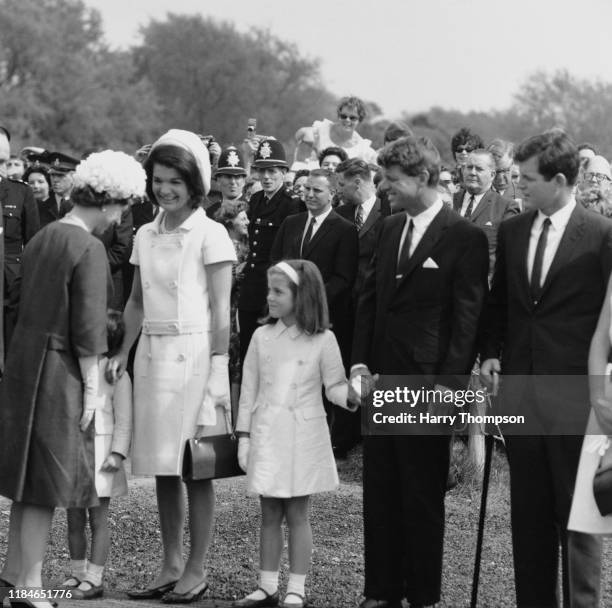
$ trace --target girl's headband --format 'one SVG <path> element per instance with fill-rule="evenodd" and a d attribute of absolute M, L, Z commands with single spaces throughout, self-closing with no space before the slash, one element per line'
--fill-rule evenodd
<path fill-rule="evenodd" d="M 275 268 L 281 271 L 288 276 L 295 285 L 299 285 L 300 282 L 299 277 L 295 269 L 287 263 L 283 261 L 276 264 L 273 268 Z"/>

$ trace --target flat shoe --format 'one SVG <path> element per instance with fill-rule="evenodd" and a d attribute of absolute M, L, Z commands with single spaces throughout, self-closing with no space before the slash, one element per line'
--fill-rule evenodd
<path fill-rule="evenodd" d="M 161 598 L 162 603 L 177 604 L 188 604 L 200 600 L 208 589 L 209 585 L 205 581 L 199 583 L 190 590 L 183 593 L 178 593 L 174 591 L 170 591 Z"/>
<path fill-rule="evenodd" d="M 5 579 L 1 578 L 0 579 L 0 587 L 13 588 L 16 586 Z"/>
<path fill-rule="evenodd" d="M 268 594 L 265 590 L 260 587 L 256 590 L 262 591 L 267 596 L 260 600 L 250 599 L 245 597 L 244 599 L 234 601 L 232 605 L 233 608 L 262 608 L 278 606 L 279 600 L 279 595 L 278 591 L 272 594 Z"/>
<path fill-rule="evenodd" d="M 285 596 L 284 601 L 279 604 L 279 608 L 305 608 L 306 604 L 306 600 L 305 597 L 295 592 L 288 592 Z M 301 602 L 299 603 L 286 603 L 285 601 L 288 595 L 292 595 L 300 598 Z"/>
<path fill-rule="evenodd" d="M 81 581 L 77 578 L 73 576 L 69 576 L 68 578 L 63 581 L 60 585 L 60 587 L 65 588 L 74 588 L 78 587 L 81 583 Z"/>
<path fill-rule="evenodd" d="M 104 592 L 102 585 L 97 586 L 85 579 L 81 583 L 86 583 L 91 588 L 84 590 L 77 587 L 71 590 L 71 599 L 92 599 L 102 597 Z"/>
<path fill-rule="evenodd" d="M 162 598 L 167 593 L 173 590 L 178 581 L 177 580 L 152 588 L 148 588 L 140 590 L 131 590 L 126 592 L 128 596 L 133 599 L 155 599 Z"/>

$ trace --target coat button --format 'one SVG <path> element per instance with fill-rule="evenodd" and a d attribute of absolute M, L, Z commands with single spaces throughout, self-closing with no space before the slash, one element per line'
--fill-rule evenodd
<path fill-rule="evenodd" d="M 297 384 L 295 383 L 291 383 L 290 387 L 293 389 L 297 388 Z"/>
<path fill-rule="evenodd" d="M 254 232 L 255 234 L 259 234 L 259 230 L 257 228 Z"/>
<path fill-rule="evenodd" d="M 254 241 L 253 244 L 254 246 L 257 245 L 257 241 Z"/>
<path fill-rule="evenodd" d="M 271 385 L 273 383 L 269 380 L 267 380 L 266 383 L 267 385 Z"/>
<path fill-rule="evenodd" d="M 149 282 L 145 282 L 144 285 L 145 289 L 149 289 L 150 288 L 150 284 Z"/>
<path fill-rule="evenodd" d="M 256 253 L 254 252 L 252 252 L 252 257 L 256 257 Z"/>
<path fill-rule="evenodd" d="M 148 359 L 152 359 L 152 354 L 150 353 L 147 354 Z"/>
<path fill-rule="evenodd" d="M 178 285 L 178 283 L 177 281 L 173 281 L 169 284 L 171 288 L 176 289 Z"/>
<path fill-rule="evenodd" d="M 256 266 L 254 264 L 250 264 L 250 267 L 253 268 Z"/>
<path fill-rule="evenodd" d="M 177 360 L 181 362 L 186 360 L 185 356 L 183 354 L 179 354 L 177 358 Z"/>
<path fill-rule="evenodd" d="M 176 323 L 172 323 L 168 325 L 169 328 L 174 330 L 178 330 L 178 324 Z"/>
<path fill-rule="evenodd" d="M 271 357 L 269 354 L 267 357 L 266 355 L 266 360 L 269 361 L 271 361 Z"/>

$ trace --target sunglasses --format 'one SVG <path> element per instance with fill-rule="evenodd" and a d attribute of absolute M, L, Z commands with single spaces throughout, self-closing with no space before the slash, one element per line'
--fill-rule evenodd
<path fill-rule="evenodd" d="M 469 146 L 461 145 L 463 146 L 458 146 L 455 151 L 455 153 L 468 152 L 468 153 L 472 152 L 474 148 L 470 146 Z"/>
<path fill-rule="evenodd" d="M 359 119 L 359 117 L 354 115 L 348 115 L 340 112 L 339 117 L 341 120 L 345 120 L 358 121 Z"/>

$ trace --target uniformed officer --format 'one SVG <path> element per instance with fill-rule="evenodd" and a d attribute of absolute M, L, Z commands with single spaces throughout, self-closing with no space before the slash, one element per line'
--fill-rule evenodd
<path fill-rule="evenodd" d="M 283 220 L 289 215 L 299 212 L 299 201 L 295 200 L 284 188 L 284 175 L 288 169 L 285 151 L 281 143 L 273 139 L 264 139 L 259 144 L 252 167 L 259 172 L 262 190 L 254 194 L 249 201 L 249 250 L 238 305 L 240 330 L 241 362 L 244 360 L 251 337 L 258 325 L 257 321 L 265 311 L 267 288 L 267 270 L 270 264 L 270 253 L 275 236 Z"/>
<path fill-rule="evenodd" d="M 49 207 L 49 212 L 54 214 L 56 219 L 62 218 L 66 213 L 72 209 L 72 204 L 70 200 L 70 196 L 73 186 L 73 174 L 79 161 L 69 155 L 59 152 L 48 152 L 46 157 L 49 168 L 49 172 L 53 192 L 49 197 L 48 201 Z"/>
<path fill-rule="evenodd" d="M 219 158 L 218 165 L 213 177 L 216 181 L 222 196 L 222 201 L 207 208 L 206 212 L 210 217 L 214 217 L 214 213 L 224 204 L 229 203 L 234 203 L 243 200 L 243 191 L 246 179 L 247 173 L 241 152 L 235 146 L 229 146 L 223 150 Z"/>
<path fill-rule="evenodd" d="M 0 129 L 0 203 L 2 210 L 2 221 L 4 252 L 4 283 L 3 287 L 4 297 L 4 304 L 3 309 L 5 346 L 8 346 L 16 318 L 16 310 L 10 306 L 12 299 L 20 274 L 21 258 L 24 247 L 40 227 L 38 210 L 30 187 L 18 180 L 12 180 L 6 176 L 6 165 L 10 155 L 10 136 L 5 129 Z"/>

